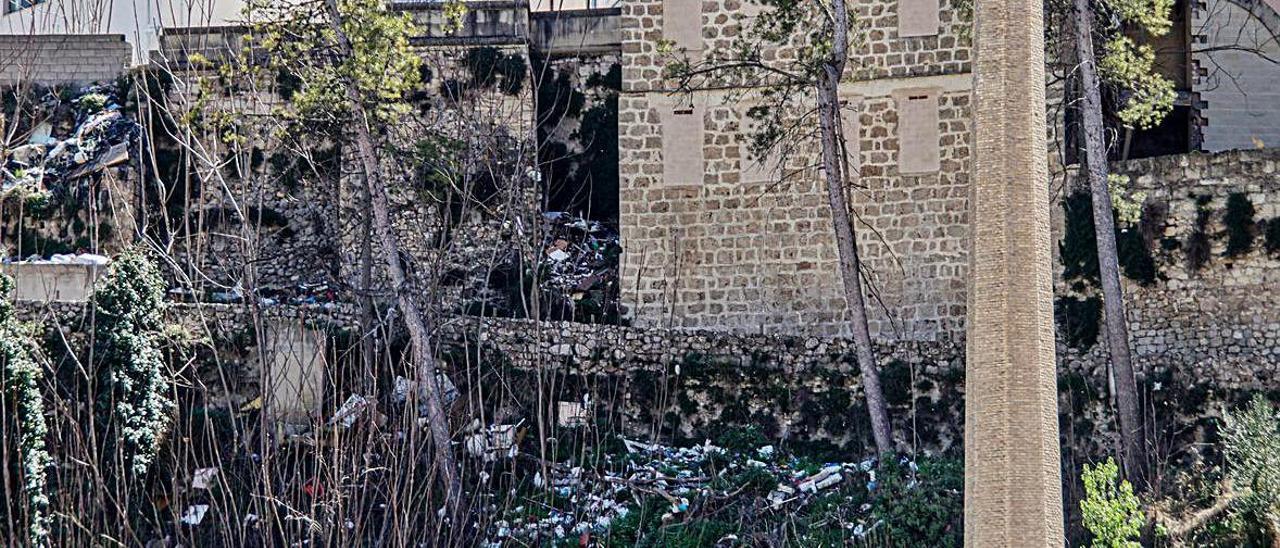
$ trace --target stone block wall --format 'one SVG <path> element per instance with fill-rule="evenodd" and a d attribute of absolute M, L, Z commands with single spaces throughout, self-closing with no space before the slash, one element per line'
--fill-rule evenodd
<path fill-rule="evenodd" d="M 967 73 L 971 63 L 970 16 L 960 0 L 940 0 L 936 6 L 938 25 L 934 33 L 926 36 L 900 36 L 899 31 L 898 2 L 893 0 L 860 0 L 853 3 L 855 30 L 848 80 L 866 80 Z M 672 53 L 664 52 L 663 44 L 672 38 L 664 36 L 664 0 L 635 0 L 622 3 L 620 25 L 624 57 L 624 90 L 634 92 L 670 89 L 672 82 L 664 81 L 663 68 L 665 64 L 680 57 L 681 44 L 674 45 Z M 688 58 L 695 62 L 732 52 L 763 8 L 751 0 L 710 0 L 699 2 L 701 41 L 686 49 Z M 787 47 L 763 46 L 760 51 L 762 60 L 767 64 L 781 65 L 795 60 L 801 41 L 795 40 Z"/>
<path fill-rule="evenodd" d="M 661 94 L 624 94 L 620 102 L 622 232 L 624 241 L 623 294 L 638 324 L 719 329 L 739 332 L 846 333 L 845 312 L 825 185 L 814 165 L 819 154 L 812 140 L 793 148 L 784 177 L 744 182 L 749 165 L 758 162 L 746 152 L 743 129 L 749 123 L 740 94 L 704 93 L 703 179 L 700 184 L 678 185 L 663 181 Z M 873 331 L 881 337 L 927 341 L 956 335 L 962 328 L 965 278 L 970 144 L 968 75 L 848 83 L 842 92 L 857 102 L 846 125 L 858 127 L 859 177 L 851 192 L 863 256 L 877 300 L 872 312 Z M 928 100 L 936 101 L 939 169 L 930 173 L 904 174 L 898 170 L 900 142 L 895 91 L 923 86 L 933 90 Z"/>
<path fill-rule="evenodd" d="M 0 35 L 0 85 L 8 85 L 19 82 L 32 82 L 47 85 L 84 85 L 89 83 L 115 80 L 124 72 L 132 57 L 132 47 L 126 42 L 123 35 Z"/>

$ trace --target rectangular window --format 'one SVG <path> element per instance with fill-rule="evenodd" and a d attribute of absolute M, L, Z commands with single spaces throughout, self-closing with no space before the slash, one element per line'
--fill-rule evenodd
<path fill-rule="evenodd" d="M 940 25 L 939 0 L 898 0 L 898 33 L 900 38 L 938 35 Z"/>
<path fill-rule="evenodd" d="M 697 101 L 693 101 L 688 96 L 674 99 L 664 97 L 658 104 L 662 135 L 663 181 L 666 185 L 701 185 L 703 181 L 704 167 L 703 136 L 704 132 L 704 107 Z"/>
<path fill-rule="evenodd" d="M 672 42 L 677 50 L 699 51 L 703 50 L 702 21 L 702 0 L 663 0 L 663 38 Z"/>
<path fill-rule="evenodd" d="M 899 174 L 920 174 L 936 172 L 940 169 L 940 140 L 938 106 L 939 91 L 935 88 L 922 89 L 921 88 L 897 90 L 893 94 L 898 110 Z"/>

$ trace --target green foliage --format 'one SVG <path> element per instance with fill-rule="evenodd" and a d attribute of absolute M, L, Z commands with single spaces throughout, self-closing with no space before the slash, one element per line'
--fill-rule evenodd
<path fill-rule="evenodd" d="M 522 55 L 515 53 L 505 54 L 495 46 L 467 48 L 462 64 L 471 76 L 471 87 L 475 89 L 491 89 L 496 86 L 505 94 L 514 96 L 520 94 L 527 75 L 527 65 Z"/>
<path fill-rule="evenodd" d="M 1145 192 L 1131 192 L 1129 188 L 1130 180 L 1128 176 L 1115 174 L 1108 174 L 1108 189 L 1113 205 L 1117 225 L 1129 226 L 1138 223 L 1142 216 L 1142 207 L 1147 195 Z"/>
<path fill-rule="evenodd" d="M 1113 459 L 1109 458 L 1106 462 L 1093 466 L 1085 465 L 1082 475 L 1086 496 L 1080 503 L 1084 527 L 1094 536 L 1092 546 L 1104 548 L 1141 548 L 1141 544 L 1137 541 L 1146 522 L 1140 503 L 1129 483 L 1118 479 L 1118 467 Z"/>
<path fill-rule="evenodd" d="M 1095 284 L 1099 274 L 1094 222 L 1092 215 L 1092 203 L 1090 194 L 1086 192 L 1076 192 L 1067 196 L 1062 202 L 1065 225 L 1063 240 L 1059 243 L 1059 256 L 1064 267 L 1063 278 L 1068 281 L 1087 281 Z"/>
<path fill-rule="evenodd" d="M 1099 271 L 1091 195 L 1086 192 L 1076 192 L 1066 197 L 1062 203 L 1065 221 L 1064 237 L 1059 244 L 1059 257 L 1064 267 L 1063 276 L 1065 280 L 1076 283 L 1080 289 L 1099 286 Z M 1122 273 L 1127 277 L 1144 285 L 1152 284 L 1159 276 L 1158 269 L 1151 251 L 1151 243 L 1143 236 L 1142 232 L 1123 222 L 1122 217 L 1136 215 L 1135 222 L 1141 219 L 1143 197 L 1140 193 L 1123 199 L 1125 203 L 1133 202 L 1131 207 L 1118 202 L 1115 209 L 1117 253 Z"/>
<path fill-rule="evenodd" d="M 1237 488 L 1248 489 L 1248 494 L 1242 497 L 1238 504 L 1245 513 L 1264 519 L 1280 515 L 1280 421 L 1273 406 L 1262 396 L 1255 396 L 1244 410 L 1226 413 L 1223 420 L 1223 442 L 1228 472 Z"/>
<path fill-rule="evenodd" d="M 1225 255 L 1229 257 L 1236 257 L 1249 252 L 1253 248 L 1256 208 L 1245 193 L 1233 193 L 1228 197 L 1223 222 L 1227 231 L 1227 242 Z"/>
<path fill-rule="evenodd" d="M 767 438 L 756 427 L 746 427 L 744 428 L 736 428 L 727 430 L 718 436 L 715 441 L 717 446 L 724 448 L 730 451 L 741 453 L 747 453 L 752 452 L 761 447 L 768 444 Z"/>
<path fill-rule="evenodd" d="M 901 360 L 892 360 L 882 366 L 880 378 L 884 396 L 888 404 L 894 406 L 900 406 L 909 404 L 912 396 L 912 373 L 910 365 Z"/>
<path fill-rule="evenodd" d="M 1185 246 L 1186 255 L 1189 269 L 1193 271 L 1199 271 L 1207 264 L 1211 254 L 1211 244 L 1208 232 L 1208 226 L 1213 212 L 1208 208 L 1211 198 L 1207 196 L 1200 196 L 1196 198 L 1197 204 L 1197 216 L 1195 226 L 1189 236 Z"/>
<path fill-rule="evenodd" d="M 1124 276 L 1145 286 L 1153 284 L 1159 276 L 1158 269 L 1154 258 L 1151 253 L 1151 245 L 1137 228 L 1126 228 L 1117 230 L 1116 239 L 1118 260 Z"/>
<path fill-rule="evenodd" d="M 1173 26 L 1170 16 L 1174 4 L 1174 0 L 1106 0 L 1097 4 L 1101 13 L 1095 15 L 1095 31 L 1107 37 L 1098 60 L 1099 75 L 1104 82 L 1120 92 L 1122 103 L 1118 116 L 1127 127 L 1145 129 L 1155 127 L 1171 112 L 1176 95 L 1174 82 L 1156 72 L 1155 50 L 1150 45 L 1137 43 L 1130 36 L 1135 29 L 1151 37 L 1165 36 Z"/>
<path fill-rule="evenodd" d="M 955 459 L 939 459 L 925 458 L 918 461 L 918 470 L 914 472 L 904 465 L 892 459 L 883 462 L 877 477 L 878 481 L 873 504 L 873 514 L 883 521 L 891 539 L 910 539 L 915 546 L 956 547 L 963 545 L 963 493 L 964 485 L 963 462 Z"/>
<path fill-rule="evenodd" d="M 21 463 L 21 471 L 14 475 L 22 481 L 21 489 L 27 508 L 27 542 L 32 546 L 48 545 L 49 521 L 47 514 L 49 499 L 46 493 L 47 469 L 53 463 L 46 447 L 47 426 L 44 415 L 44 404 L 40 386 L 44 374 L 34 355 L 37 345 L 31 336 L 16 320 L 10 297 L 14 282 L 7 276 L 0 274 L 0 363 L 3 367 L 3 390 L 0 394 L 0 408 L 7 419 L 14 422 L 5 425 L 5 430 L 18 432 L 17 453 Z M 10 516 L 9 524 L 20 523 Z"/>
<path fill-rule="evenodd" d="M 242 63 L 250 73 L 265 70 L 279 85 L 281 94 L 290 97 L 297 115 L 306 119 L 339 120 L 349 117 L 350 100 L 344 81 L 354 87 L 356 96 L 367 112 L 382 122 L 392 122 L 410 111 L 406 99 L 420 84 L 422 59 L 412 50 L 411 37 L 423 34 L 414 23 L 411 14 L 394 12 L 382 0 L 339 0 L 338 10 L 342 17 L 342 29 L 350 40 L 351 56 L 334 58 L 333 52 L 342 48 L 335 32 L 326 24 L 330 19 L 323 2 L 298 4 L 277 2 L 273 0 L 251 0 L 246 4 L 245 13 L 257 38 L 253 49 L 271 60 L 265 68 L 250 62 Z"/>
<path fill-rule="evenodd" d="M 165 284 L 155 264 L 139 249 L 121 253 L 112 263 L 104 278 L 94 290 L 93 301 L 96 317 L 94 337 L 98 371 L 104 391 L 99 394 L 99 411 L 111 428 L 105 445 L 121 449 L 131 474 L 140 476 L 146 473 L 154 459 L 160 442 L 166 434 L 176 405 L 171 395 L 171 375 L 162 359 L 158 340 L 163 330 L 162 317 Z"/>
<path fill-rule="evenodd" d="M 1171 30 L 1172 26 L 1170 15 L 1175 3 L 1174 0 L 1107 0 L 1104 5 L 1122 20 L 1142 29 L 1150 35 L 1156 37 L 1163 36 Z"/>

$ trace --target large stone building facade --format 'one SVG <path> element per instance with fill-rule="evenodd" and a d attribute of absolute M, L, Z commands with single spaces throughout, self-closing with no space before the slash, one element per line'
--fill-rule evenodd
<path fill-rule="evenodd" d="M 752 158 L 748 147 L 753 119 L 746 112 L 759 101 L 760 91 L 732 82 L 714 82 L 689 96 L 674 93 L 673 82 L 664 79 L 664 66 L 674 60 L 668 49 L 683 51 L 693 62 L 729 51 L 748 30 L 760 8 L 743 0 L 684 2 L 650 0 L 626 3 L 622 15 L 624 86 L 620 109 L 621 166 L 621 221 L 624 242 L 623 299 L 632 307 L 636 324 L 705 328 L 743 332 L 803 332 L 832 335 L 846 332 L 846 305 L 843 299 L 825 186 L 814 161 L 818 152 L 813 136 L 792 145 L 784 166 Z M 958 2 L 875 2 L 856 3 L 858 29 L 854 54 L 842 88 L 845 138 L 858 169 L 852 192 L 860 246 L 871 284 L 874 332 L 885 338 L 932 339 L 958 334 L 962 328 L 970 145 L 970 44 L 967 21 Z M 766 62 L 786 63 L 797 51 L 791 47 L 764 52 Z M 816 128 L 816 120 L 795 119 Z"/>
<path fill-rule="evenodd" d="M 624 75 L 620 114 L 620 219 L 625 249 L 622 296 L 637 325 L 697 328 L 743 333 L 844 334 L 846 317 L 830 215 L 812 136 L 790 144 L 785 169 L 762 170 L 746 148 L 754 130 L 746 111 L 758 104 L 761 89 L 733 79 L 710 80 L 692 94 L 665 75 L 668 64 L 723 59 L 740 44 L 761 8 L 749 0 L 693 2 L 651 0 L 626 3 L 621 18 Z M 844 133 L 858 175 L 848 185 L 869 299 L 873 335 L 887 340 L 940 340 L 962 336 L 968 257 L 971 145 L 971 28 L 968 2 L 873 1 L 853 2 L 857 20 L 850 63 L 840 92 L 845 100 Z M 1267 2 L 1224 2 L 1208 5 L 1176 5 L 1173 14 L 1177 31 L 1159 48 L 1161 67 L 1180 90 L 1176 113 L 1152 133 L 1127 137 L 1115 152 L 1118 158 L 1274 146 L 1278 117 L 1269 98 L 1280 70 L 1266 61 L 1277 44 L 1276 7 Z M 1073 121 L 1063 85 L 1050 88 L 1050 191 L 1057 205 L 1074 186 Z M 762 51 L 766 65 L 794 59 L 793 47 Z M 1055 241 L 1063 237 L 1063 214 L 1055 204 Z M 1188 173 L 1179 186 L 1210 184 Z M 1205 190 L 1222 201 L 1229 190 L 1215 185 Z M 796 102 L 807 107 L 815 103 L 809 96 Z M 817 120 L 795 118 L 814 128 Z"/>

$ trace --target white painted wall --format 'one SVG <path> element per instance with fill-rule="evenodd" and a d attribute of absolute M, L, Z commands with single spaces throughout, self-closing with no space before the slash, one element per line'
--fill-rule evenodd
<path fill-rule="evenodd" d="M 620 6 L 622 0 L 530 0 L 529 2 L 531 11 L 547 11 L 598 8 L 608 8 Z"/>
<path fill-rule="evenodd" d="M 1203 74 L 1192 86 L 1206 106 L 1202 112 L 1209 124 L 1203 128 L 1203 148 L 1207 151 L 1217 151 L 1254 148 L 1258 146 L 1280 147 L 1280 66 L 1266 58 L 1280 62 L 1280 0 L 1208 0 L 1205 9 L 1197 11 L 1191 32 L 1206 37 L 1206 43 L 1192 43 L 1193 57 Z M 1238 47 L 1260 50 L 1267 58 L 1248 51 L 1229 49 Z"/>
<path fill-rule="evenodd" d="M 0 34 L 122 34 L 134 48 L 134 63 L 141 63 L 147 58 L 147 53 L 157 46 L 161 28 L 213 26 L 233 24 L 240 19 L 241 0 L 47 0 L 41 4 L 11 13 L 0 14 Z M 0 0 L 0 12 L 4 11 L 9 0 Z"/>

